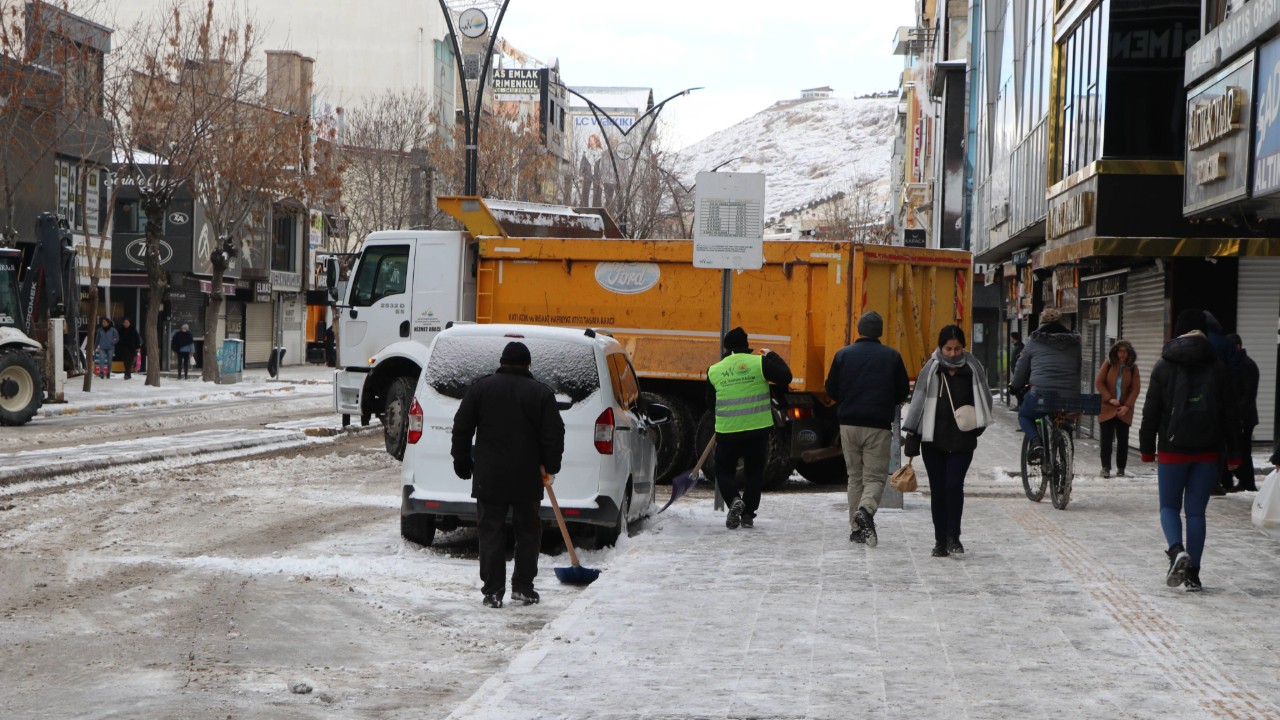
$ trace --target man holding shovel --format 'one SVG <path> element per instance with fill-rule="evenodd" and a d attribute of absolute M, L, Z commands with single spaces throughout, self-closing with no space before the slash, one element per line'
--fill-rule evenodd
<path fill-rule="evenodd" d="M 716 480 L 722 496 L 729 507 L 726 523 L 728 529 L 751 528 L 759 506 L 770 435 L 774 427 L 769 384 L 785 387 L 792 381 L 792 372 L 784 360 L 775 353 L 767 350 L 754 355 L 749 347 L 747 333 L 739 326 L 727 332 L 723 339 L 725 358 L 708 369 L 708 379 L 714 391 L 715 447 Z M 740 497 L 736 477 L 736 469 L 740 458 L 744 464 L 745 486 Z"/>
<path fill-rule="evenodd" d="M 504 530 L 509 511 L 515 534 L 514 568 L 511 580 L 512 600 L 527 605 L 538 603 L 540 598 L 534 587 L 542 531 L 539 509 L 543 493 L 543 471 L 552 477 L 559 472 L 563 456 L 565 428 L 551 390 L 530 374 L 531 353 L 522 342 L 509 342 L 501 354 L 499 370 L 475 381 L 465 394 L 454 417 L 451 452 L 456 475 L 463 480 L 474 477 L 472 495 L 477 503 L 480 571 L 484 606 L 502 608 L 506 573 Z"/>

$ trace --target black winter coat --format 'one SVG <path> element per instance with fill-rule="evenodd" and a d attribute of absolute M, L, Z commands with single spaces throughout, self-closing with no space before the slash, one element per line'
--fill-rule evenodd
<path fill-rule="evenodd" d="M 1235 360 L 1237 364 L 1236 380 L 1239 403 L 1239 419 L 1243 429 L 1251 429 L 1259 425 L 1259 415 L 1257 407 L 1257 398 L 1260 379 L 1260 370 L 1256 363 L 1248 355 L 1244 348 L 1236 351 Z"/>
<path fill-rule="evenodd" d="M 122 326 L 118 329 L 119 339 L 116 348 L 117 355 L 122 361 L 129 362 L 133 361 L 136 353 L 141 345 L 141 339 L 135 328 L 131 326 L 127 327 Z"/>
<path fill-rule="evenodd" d="M 564 446 L 564 425 L 551 390 L 532 376 L 527 369 L 503 366 L 496 373 L 479 378 L 468 389 L 454 418 L 451 453 L 455 466 L 473 469 L 473 497 L 480 500 L 503 502 L 527 502 L 540 500 L 543 494 L 540 466 L 553 475 L 560 472 Z M 473 458 L 472 437 L 475 441 Z"/>
<path fill-rule="evenodd" d="M 825 383 L 826 394 L 837 403 L 837 416 L 840 424 L 884 429 L 890 429 L 899 407 L 906 400 L 910 392 L 909 381 L 903 360 L 898 352 L 871 338 L 859 338 L 856 342 L 841 349 L 835 355 Z"/>
<path fill-rule="evenodd" d="M 1200 454 L 1205 450 L 1171 445 L 1166 441 L 1174 376 L 1188 368 L 1211 366 L 1214 371 L 1217 394 L 1218 422 L 1203 428 L 1202 442 L 1195 443 L 1201 447 L 1213 447 L 1225 452 L 1228 459 L 1239 459 L 1239 425 L 1236 394 L 1229 372 L 1206 337 L 1200 334 L 1190 334 L 1171 339 L 1165 344 L 1160 358 L 1153 367 L 1147 387 L 1139 436 L 1139 450 L 1144 455 L 1153 455 L 1156 451 L 1169 453 Z"/>

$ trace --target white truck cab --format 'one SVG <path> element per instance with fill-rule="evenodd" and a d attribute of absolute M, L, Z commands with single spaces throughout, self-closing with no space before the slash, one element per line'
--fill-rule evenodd
<path fill-rule="evenodd" d="M 330 258 L 328 269 L 330 291 L 337 302 L 335 309 L 337 365 L 334 380 L 334 409 L 343 416 L 344 427 L 354 414 L 366 426 L 374 415 L 382 421 L 387 452 L 401 460 L 405 446 L 407 411 L 432 338 L 452 322 L 475 318 L 475 282 L 470 270 L 472 251 L 461 233 L 450 231 L 383 231 L 370 234 L 365 240 L 344 288 L 337 285 L 337 258 Z"/>

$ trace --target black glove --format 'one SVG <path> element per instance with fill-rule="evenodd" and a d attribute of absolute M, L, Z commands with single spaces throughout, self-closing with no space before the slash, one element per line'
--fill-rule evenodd
<path fill-rule="evenodd" d="M 463 462 L 455 460 L 453 464 L 455 474 L 459 478 L 465 480 L 472 478 L 472 468 L 470 463 Z"/>
<path fill-rule="evenodd" d="M 921 435 L 908 432 L 904 444 L 904 454 L 908 457 L 914 458 L 920 454 L 920 445 Z"/>

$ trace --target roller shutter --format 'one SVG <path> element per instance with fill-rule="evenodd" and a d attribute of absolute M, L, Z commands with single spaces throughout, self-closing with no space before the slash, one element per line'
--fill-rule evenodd
<path fill-rule="evenodd" d="M 1142 419 L 1142 411 L 1151 371 L 1159 357 L 1165 341 L 1166 314 L 1165 277 L 1163 272 L 1153 267 L 1138 271 L 1130 272 L 1127 291 L 1122 300 L 1122 334 L 1134 347 L 1141 376 L 1142 385 L 1135 409 L 1133 428 L 1131 435 L 1131 447 L 1136 449 L 1138 444 L 1136 434 Z"/>
<path fill-rule="evenodd" d="M 1237 332 L 1249 357 L 1258 365 L 1260 376 L 1257 401 L 1259 413 L 1259 425 L 1254 429 L 1253 438 L 1257 441 L 1268 441 L 1273 437 L 1276 393 L 1277 343 L 1277 327 L 1280 320 L 1280 258 L 1266 257 L 1241 257 L 1239 265 L 1238 280 Z"/>
<path fill-rule="evenodd" d="M 1094 382 L 1097 371 L 1106 355 L 1104 328 L 1100 322 L 1095 320 L 1083 320 L 1082 337 L 1082 352 L 1081 393 L 1090 394 L 1097 392 Z M 1077 426 L 1079 436 L 1097 437 L 1097 425 L 1096 416 L 1083 416 Z M 1085 314 L 1081 313 L 1080 317 L 1084 318 Z"/>
<path fill-rule="evenodd" d="M 245 365 L 265 365 L 269 359 L 272 346 L 273 328 L 273 303 L 247 303 L 246 307 L 245 338 Z"/>

